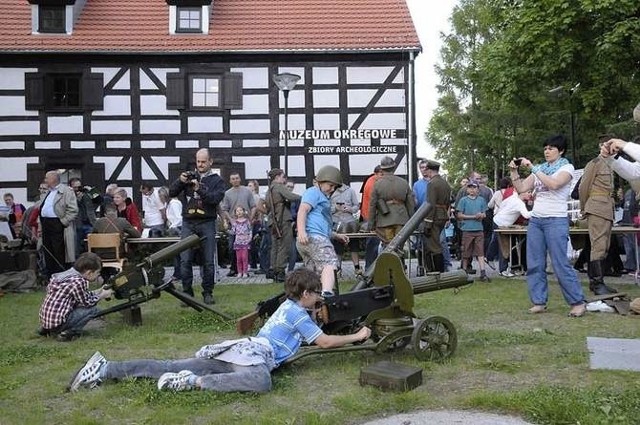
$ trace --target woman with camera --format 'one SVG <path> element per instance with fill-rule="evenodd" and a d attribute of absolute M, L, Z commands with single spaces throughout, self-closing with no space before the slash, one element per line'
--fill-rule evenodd
<path fill-rule="evenodd" d="M 566 255 L 569 234 L 568 207 L 567 202 L 571 188 L 574 167 L 564 156 L 567 145 L 566 138 L 560 134 L 549 138 L 543 142 L 545 162 L 535 165 L 527 158 L 514 159 L 509 164 L 512 182 L 518 193 L 533 190 L 535 199 L 527 230 L 527 279 L 529 296 L 533 306 L 529 309 L 530 313 L 541 313 L 546 310 L 548 298 L 548 283 L 546 271 L 547 251 L 550 256 L 553 268 L 560 285 L 563 296 L 571 307 L 569 317 L 582 317 L 586 311 L 584 296 L 581 285 Z M 530 174 L 523 180 L 518 173 L 519 166 L 530 170 Z"/>

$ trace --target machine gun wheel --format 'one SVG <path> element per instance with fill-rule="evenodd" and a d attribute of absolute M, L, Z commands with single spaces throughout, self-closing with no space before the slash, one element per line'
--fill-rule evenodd
<path fill-rule="evenodd" d="M 439 316 L 431 316 L 423 320 L 418 321 L 415 326 L 412 333 L 411 342 L 414 354 L 417 359 L 424 361 L 431 360 L 440 361 L 450 357 L 454 353 L 457 346 L 457 334 L 454 325 L 446 318 Z"/>

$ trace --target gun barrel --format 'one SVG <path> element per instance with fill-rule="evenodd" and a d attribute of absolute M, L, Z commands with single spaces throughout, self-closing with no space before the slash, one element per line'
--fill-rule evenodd
<path fill-rule="evenodd" d="M 471 281 L 464 270 L 458 270 L 449 272 L 429 274 L 421 277 L 410 278 L 409 281 L 413 287 L 413 291 L 415 295 L 451 288 L 456 288 L 471 283 Z"/>
<path fill-rule="evenodd" d="M 196 246 L 200 244 L 200 237 L 194 234 L 160 250 L 144 258 L 143 262 L 137 265 L 137 267 L 147 266 L 152 267 L 157 263 L 173 258 L 181 252 Z"/>

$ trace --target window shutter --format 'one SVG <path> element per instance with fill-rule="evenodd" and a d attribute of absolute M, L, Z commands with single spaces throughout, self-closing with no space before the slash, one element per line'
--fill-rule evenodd
<path fill-rule="evenodd" d="M 83 99 L 83 105 L 85 110 L 103 110 L 104 100 L 103 74 L 99 73 L 93 73 L 84 76 L 82 81 Z"/>
<path fill-rule="evenodd" d="M 243 105 L 242 87 L 243 87 L 242 73 L 225 73 L 223 81 L 223 93 L 224 109 L 242 109 Z"/>
<path fill-rule="evenodd" d="M 44 78 L 44 74 L 38 73 L 25 73 L 25 110 L 39 110 L 44 109 L 45 89 Z"/>
<path fill-rule="evenodd" d="M 166 99 L 167 109 L 186 109 L 185 81 L 185 75 L 181 73 L 167 73 L 166 92 Z"/>

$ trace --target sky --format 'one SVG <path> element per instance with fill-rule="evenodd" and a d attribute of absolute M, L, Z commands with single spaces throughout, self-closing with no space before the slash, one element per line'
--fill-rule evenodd
<path fill-rule="evenodd" d="M 440 49 L 442 44 L 440 36 L 441 32 L 448 33 L 450 29 L 449 17 L 458 0 L 406 0 L 419 36 L 423 50 L 417 57 L 415 62 L 416 110 L 417 152 L 418 156 L 434 158 L 436 152 L 425 142 L 424 135 L 434 110 L 437 106 L 437 94 L 436 86 L 438 79 L 434 69 L 435 64 L 440 63 Z"/>

